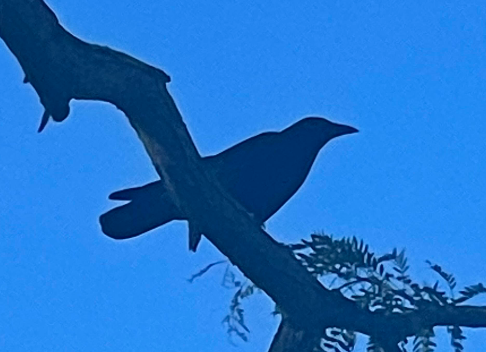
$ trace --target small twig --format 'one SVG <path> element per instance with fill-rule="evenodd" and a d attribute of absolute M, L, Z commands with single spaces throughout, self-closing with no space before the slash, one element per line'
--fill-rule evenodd
<path fill-rule="evenodd" d="M 227 260 L 223 260 L 215 262 L 214 262 L 208 265 L 195 274 L 191 276 L 192 277 L 188 279 L 188 282 L 192 283 L 195 279 L 200 277 L 203 275 L 213 267 L 220 264 L 227 262 Z"/>

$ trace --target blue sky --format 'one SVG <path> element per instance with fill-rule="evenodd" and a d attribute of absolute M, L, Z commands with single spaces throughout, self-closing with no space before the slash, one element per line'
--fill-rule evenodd
<path fill-rule="evenodd" d="M 261 131 L 280 130 L 305 116 L 316 115 L 357 127 L 361 133 L 336 139 L 323 149 L 304 187 L 267 224 L 268 231 L 279 241 L 295 242 L 315 231 L 362 238 L 378 252 L 405 247 L 418 282 L 435 280 L 424 260 L 431 260 L 456 275 L 460 286 L 486 281 L 486 159 L 486 99 L 486 3 L 479 1 L 400 2 L 396 1 L 210 1 L 48 1 L 66 27 L 82 39 L 118 49 L 165 70 L 173 79 L 169 87 L 202 155 L 213 154 Z M 233 291 L 220 287 L 225 266 L 218 267 L 191 285 L 185 280 L 208 263 L 223 258 L 205 239 L 195 255 L 188 253 L 185 223 L 174 223 L 132 241 L 116 242 L 101 234 L 97 217 L 114 205 L 106 199 L 110 192 L 154 180 L 156 175 L 142 146 L 123 115 L 112 106 L 97 102 L 73 102 L 71 117 L 62 124 L 50 123 L 42 134 L 35 133 L 43 110 L 32 87 L 21 84 L 24 75 L 12 54 L 1 43 L 0 58 L 0 238 L 0 348 L 6 351 L 190 351 L 261 351 L 267 349 L 279 320 L 271 316 L 272 306 L 262 294 L 247 304 L 250 341 L 232 346 L 221 324 Z M 467 331 L 466 350 L 475 351 L 485 343 L 486 331 Z M 449 351 L 447 344 L 437 351 Z"/>

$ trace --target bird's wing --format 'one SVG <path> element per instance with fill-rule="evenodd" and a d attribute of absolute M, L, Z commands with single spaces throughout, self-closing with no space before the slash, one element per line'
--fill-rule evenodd
<path fill-rule="evenodd" d="M 272 162 L 272 158 L 275 154 L 275 147 L 278 147 L 278 137 L 279 133 L 273 132 L 266 132 L 247 139 L 215 155 L 207 157 L 203 159 L 207 167 L 214 169 L 219 180 L 226 189 L 236 197 L 238 197 L 240 192 L 233 192 L 237 189 L 245 193 L 242 187 L 249 186 L 257 186 L 262 183 L 262 176 L 260 172 L 267 167 L 264 166 Z"/>
<path fill-rule="evenodd" d="M 274 139 L 279 133 L 277 132 L 265 132 L 249 138 L 213 156 L 209 156 L 204 158 L 209 163 L 219 162 L 223 162 L 226 164 L 227 161 L 238 160 L 242 161 L 249 158 L 250 155 L 254 155 L 258 151 L 263 152 L 267 147 L 273 143 Z"/>
<path fill-rule="evenodd" d="M 275 202 L 275 192 L 279 190 L 274 190 L 278 185 L 274 183 L 274 178 L 279 171 L 277 166 L 280 162 L 278 156 L 280 155 L 281 141 L 277 132 L 266 132 L 250 138 L 218 154 L 204 159 L 208 163 L 208 167 L 213 168 L 222 186 L 252 214 L 258 222 L 263 222 L 282 205 Z"/>

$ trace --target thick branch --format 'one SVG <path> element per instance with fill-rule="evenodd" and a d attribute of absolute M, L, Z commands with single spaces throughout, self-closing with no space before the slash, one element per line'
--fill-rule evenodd
<path fill-rule="evenodd" d="M 280 324 L 278 330 L 270 347 L 269 352 L 312 352 L 317 350 L 317 348 L 320 344 L 322 333 L 319 329 L 314 331 L 308 330 L 301 330 L 292 325 L 291 321 L 284 315 Z"/>
<path fill-rule="evenodd" d="M 407 336 L 412 336 L 422 329 L 439 326 L 457 326 L 473 328 L 482 328 L 486 327 L 486 307 L 482 306 L 440 306 L 432 303 L 427 307 L 414 312 L 408 313 L 408 324 L 403 326 L 403 330 Z"/>
<path fill-rule="evenodd" d="M 202 233 L 254 283 L 268 294 L 289 317 L 293 326 L 309 331 L 322 330 L 335 326 L 375 336 L 380 335 L 405 337 L 417 324 L 419 316 L 385 316 L 364 310 L 338 293 L 327 290 L 294 258 L 290 250 L 279 244 L 253 222 L 250 215 L 222 189 L 210 170 L 205 170 L 200 162 L 200 157 L 183 122 L 179 112 L 166 88 L 169 78 L 164 72 L 117 51 L 81 41 L 63 29 L 50 9 L 40 0 L 0 0 L 0 36 L 20 62 L 28 80 L 36 90 L 47 113 L 57 121 L 62 121 L 69 113 L 69 100 L 74 99 L 97 100 L 110 102 L 124 112 L 143 143 L 158 173 L 164 181 L 174 201 L 190 219 L 191 227 Z M 455 315 L 439 315 L 435 317 L 440 324 L 454 325 L 449 319 Z M 486 320 L 482 314 L 483 323 L 474 326 L 486 326 Z"/>

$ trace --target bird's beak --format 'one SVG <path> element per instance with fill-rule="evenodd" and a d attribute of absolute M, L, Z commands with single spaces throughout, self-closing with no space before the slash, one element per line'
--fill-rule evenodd
<path fill-rule="evenodd" d="M 355 128 L 347 125 L 338 125 L 336 129 L 337 133 L 337 136 L 356 133 L 358 132 L 358 129 Z"/>

